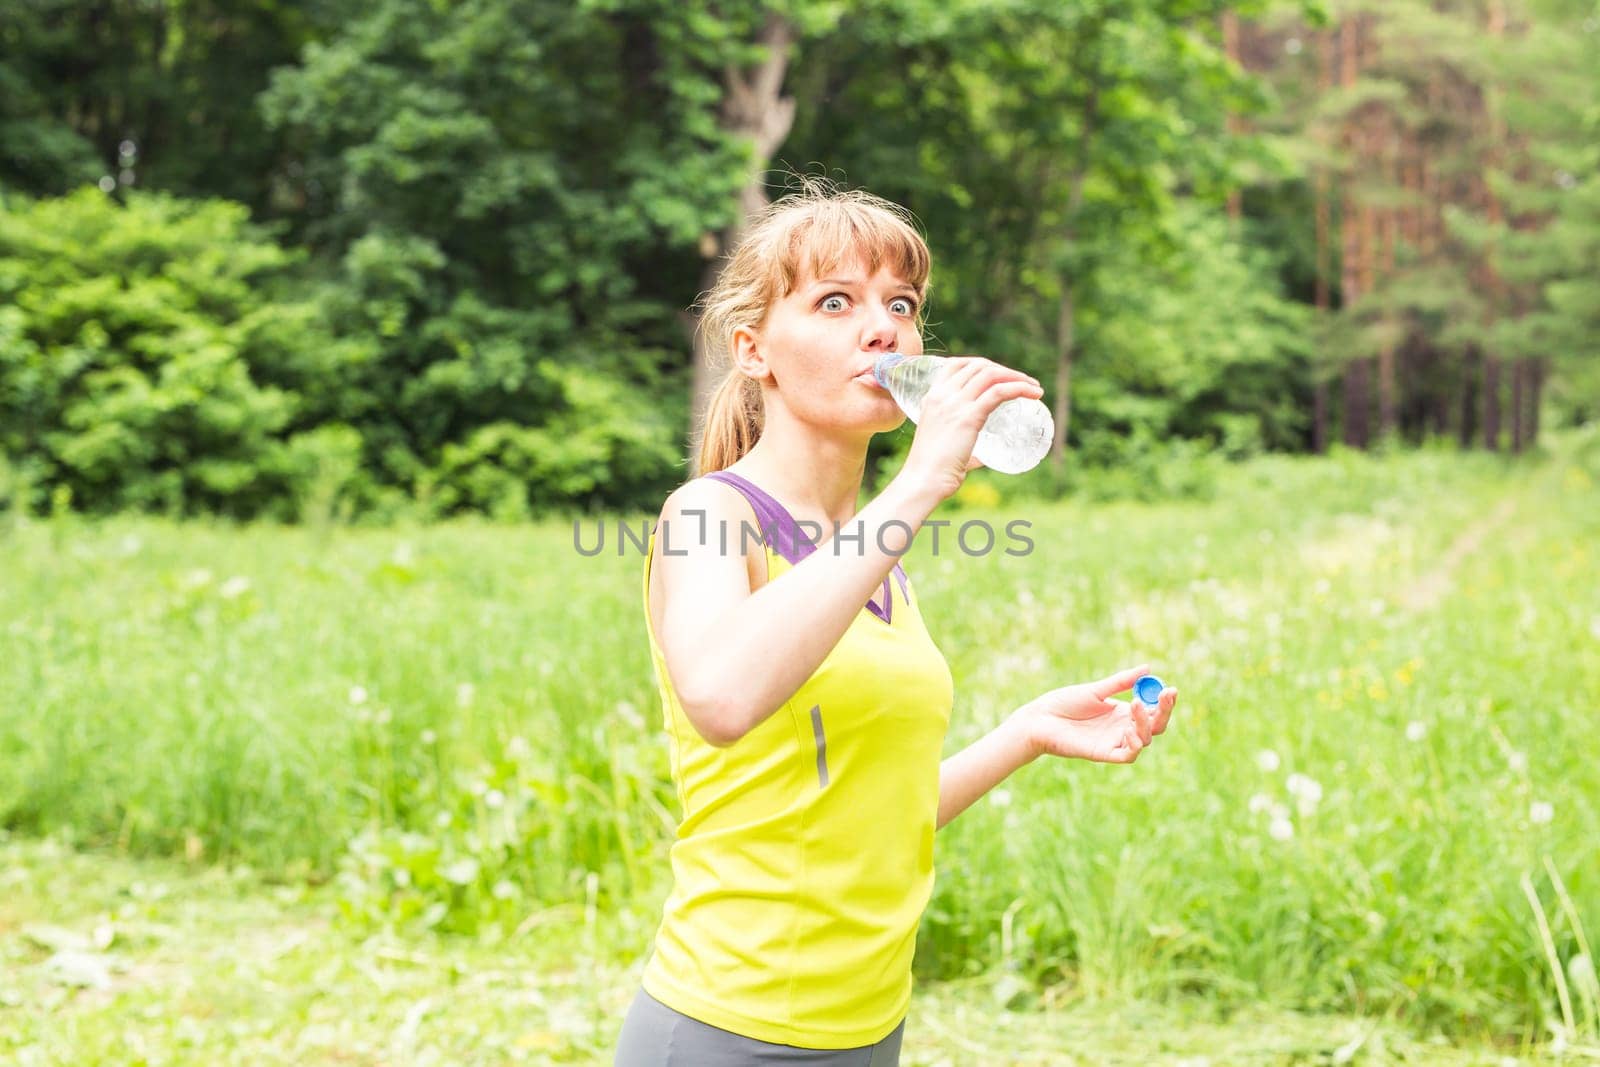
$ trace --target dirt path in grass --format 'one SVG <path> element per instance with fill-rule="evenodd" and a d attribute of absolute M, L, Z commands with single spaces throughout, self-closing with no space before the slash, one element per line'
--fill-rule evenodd
<path fill-rule="evenodd" d="M 1461 563 L 1474 554 L 1490 536 L 1496 533 L 1516 516 L 1523 495 L 1522 491 L 1516 491 L 1506 497 L 1489 513 L 1482 516 L 1462 531 L 1444 552 L 1434 567 L 1401 593 L 1400 602 L 1404 608 L 1417 614 L 1434 608 L 1449 590 L 1455 573 Z"/>

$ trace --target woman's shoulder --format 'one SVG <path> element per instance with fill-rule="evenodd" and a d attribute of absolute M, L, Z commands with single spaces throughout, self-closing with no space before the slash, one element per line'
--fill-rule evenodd
<path fill-rule="evenodd" d="M 657 520 L 658 540 L 670 540 L 674 555 L 683 555 L 698 549 L 729 558 L 742 558 L 750 562 L 751 574 L 761 569 L 755 563 L 764 562 L 766 541 L 763 515 L 756 501 L 749 498 L 738 486 L 703 474 L 684 483 L 666 497 Z"/>
<path fill-rule="evenodd" d="M 660 518 L 692 519 L 702 514 L 708 522 L 718 517 L 735 521 L 754 514 L 753 504 L 737 486 L 713 477 L 709 473 L 689 480 L 680 485 L 667 496 L 661 509 Z"/>

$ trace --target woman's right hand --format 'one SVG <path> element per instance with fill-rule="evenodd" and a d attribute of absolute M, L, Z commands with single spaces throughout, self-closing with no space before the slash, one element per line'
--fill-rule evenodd
<path fill-rule="evenodd" d="M 1043 390 L 1036 378 L 983 357 L 971 356 L 936 357 L 949 364 L 924 397 L 914 439 L 901 473 L 914 485 L 934 495 L 939 502 L 953 495 L 961 486 L 968 472 L 984 464 L 972 455 L 979 433 L 992 412 L 1002 403 L 1020 397 L 1042 398 Z"/>

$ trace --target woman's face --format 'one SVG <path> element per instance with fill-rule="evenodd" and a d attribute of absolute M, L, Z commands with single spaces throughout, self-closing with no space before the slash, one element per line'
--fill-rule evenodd
<path fill-rule="evenodd" d="M 884 266 L 870 276 L 863 262 L 846 260 L 822 279 L 802 277 L 793 292 L 775 302 L 759 330 L 738 329 L 734 336 L 734 354 L 744 372 L 776 389 L 781 402 L 799 419 L 820 426 L 874 433 L 897 428 L 905 418 L 890 394 L 875 382 L 870 368 L 880 354 L 898 351 L 912 356 L 924 351 L 917 321 L 919 298 L 914 287 Z"/>

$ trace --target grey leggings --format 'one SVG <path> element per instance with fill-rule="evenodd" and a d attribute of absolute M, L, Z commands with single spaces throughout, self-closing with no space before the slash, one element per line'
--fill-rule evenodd
<path fill-rule="evenodd" d="M 897 1067 L 905 1025 L 904 1020 L 887 1036 L 873 1045 L 841 1050 L 818 1050 L 770 1043 L 738 1035 L 698 1021 L 663 1004 L 641 989 L 637 994 L 623 1023 L 613 1067 L 771 1067 L 800 1064 L 809 1067 Z"/>

